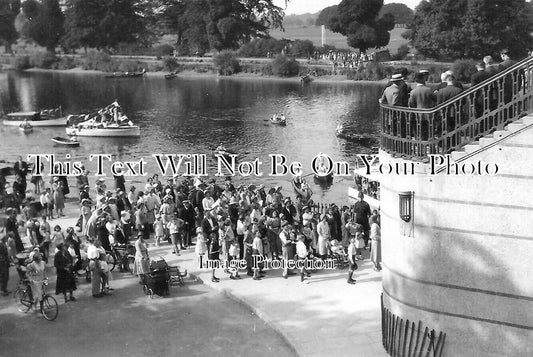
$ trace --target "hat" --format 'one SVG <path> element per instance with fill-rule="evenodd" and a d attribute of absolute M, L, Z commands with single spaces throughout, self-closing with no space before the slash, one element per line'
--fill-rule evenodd
<path fill-rule="evenodd" d="M 265 188 L 266 187 L 262 184 L 260 184 L 257 188 L 257 190 L 260 190 Z"/>
<path fill-rule="evenodd" d="M 92 204 L 92 200 L 87 198 L 84 198 L 81 202 L 82 205 L 86 205 L 87 204 L 91 205 Z"/>
<path fill-rule="evenodd" d="M 85 184 L 83 187 L 83 189 L 88 189 L 89 187 L 89 185 Z"/>
<path fill-rule="evenodd" d="M 510 53 L 509 49 L 505 48 L 506 49 L 502 49 L 500 52 L 501 54 L 505 54 L 509 55 Z"/>
<path fill-rule="evenodd" d="M 197 227 L 196 229 L 196 233 L 202 233 L 203 231 L 201 227 Z"/>
<path fill-rule="evenodd" d="M 184 199 L 183 204 L 191 204 L 191 201 L 189 200 L 185 200 Z"/>
<path fill-rule="evenodd" d="M 290 202 L 290 198 L 288 197 L 284 199 L 283 202 L 286 203 Z"/>
<path fill-rule="evenodd" d="M 303 210 L 309 209 L 309 207 L 307 206 L 303 206 L 302 209 Z"/>
<path fill-rule="evenodd" d="M 252 184 L 251 183 L 248 187 L 248 190 L 253 191 L 256 189 L 256 186 Z"/>
<path fill-rule="evenodd" d="M 232 196 L 230 200 L 229 205 L 237 205 L 238 203 L 237 198 L 233 196 Z"/>
<path fill-rule="evenodd" d="M 421 69 L 420 71 L 419 69 L 419 73 L 425 74 L 429 74 L 430 73 L 429 70 L 425 69 Z"/>
<path fill-rule="evenodd" d="M 59 177 L 55 176 L 54 178 L 53 176 L 53 181 L 55 182 L 59 181 Z"/>
<path fill-rule="evenodd" d="M 391 77 L 391 81 L 399 81 L 404 80 L 404 78 L 401 73 L 400 75 L 399 73 L 397 74 L 393 74 Z"/>
<path fill-rule="evenodd" d="M 96 181 L 99 182 L 105 182 L 105 179 L 104 178 L 100 178 Z"/>

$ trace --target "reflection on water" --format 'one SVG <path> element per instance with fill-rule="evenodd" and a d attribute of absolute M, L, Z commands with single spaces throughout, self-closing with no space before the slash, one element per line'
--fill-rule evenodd
<path fill-rule="evenodd" d="M 191 77 L 179 77 L 171 81 L 156 77 L 133 79 L 106 79 L 101 74 L 74 74 L 6 72 L 0 74 L 0 104 L 5 112 L 62 106 L 65 112 L 76 114 L 93 110 L 107 105 L 117 98 L 129 117 L 141 126 L 142 137 L 138 139 L 81 138 L 81 148 L 74 149 L 54 146 L 49 138 L 64 134 L 64 128 L 35 128 L 32 134 L 23 134 L 16 128 L 0 126 L 0 151 L 3 159 L 13 159 L 20 154 L 35 153 L 54 153 L 61 157 L 68 153 L 75 159 L 87 161 L 90 153 L 108 153 L 118 160 L 132 160 L 145 157 L 149 171 L 155 171 L 155 161 L 150 157 L 154 153 L 206 153 L 211 161 L 211 149 L 221 143 L 226 147 L 242 154 L 239 160 L 252 160 L 258 157 L 264 164 L 264 175 L 268 174 L 269 153 L 285 154 L 289 161 L 300 161 L 304 166 L 304 174 L 309 174 L 312 158 L 320 152 L 328 154 L 336 161 L 354 162 L 353 156 L 367 149 L 335 137 L 336 124 L 343 123 L 351 132 L 374 134 L 376 146 L 379 128 L 377 99 L 382 87 L 376 84 L 342 83 L 337 84 L 315 83 L 305 86 L 291 82 L 274 80 Z M 352 178 L 337 177 L 331 187 L 322 189 L 310 181 L 315 193 L 313 199 L 328 202 L 342 202 L 346 200 L 346 192 Z M 235 178 L 236 181 L 261 181 L 268 185 L 280 185 L 291 193 L 290 177 L 265 177 L 258 179 Z M 270 125 L 268 119 L 276 112 L 283 112 L 289 121 L 286 127 Z"/>

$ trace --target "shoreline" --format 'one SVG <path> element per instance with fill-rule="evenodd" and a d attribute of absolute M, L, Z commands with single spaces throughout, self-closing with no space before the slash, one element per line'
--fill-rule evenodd
<path fill-rule="evenodd" d="M 300 83 L 301 81 L 299 76 L 289 77 L 266 76 L 258 74 L 244 73 L 243 72 L 228 76 L 222 76 L 213 72 L 201 73 L 191 70 L 188 70 L 177 73 L 177 78 L 181 77 L 190 79 L 199 78 L 229 79 L 246 80 L 257 80 L 278 81 Z M 324 75 L 326 76 L 315 77 L 313 81 L 307 85 L 312 83 L 337 84 L 383 84 L 387 83 L 388 79 L 379 80 L 375 81 L 371 80 L 348 80 L 345 75 Z M 22 70 L 22 72 L 37 73 L 51 73 L 74 74 L 99 74 L 103 75 L 111 73 L 97 70 L 84 70 L 79 67 L 76 67 L 71 69 L 51 69 L 33 68 Z M 146 72 L 145 77 L 161 78 L 169 72 L 158 71 L 160 72 Z M 4 69 L 4 71 L 11 70 L 16 71 L 12 68 Z"/>

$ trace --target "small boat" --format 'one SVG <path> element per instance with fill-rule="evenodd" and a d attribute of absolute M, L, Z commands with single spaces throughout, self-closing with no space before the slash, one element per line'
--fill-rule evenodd
<path fill-rule="evenodd" d="M 171 73 L 167 74 L 164 75 L 165 79 L 169 80 L 174 78 L 177 77 L 177 73 L 175 72 L 169 72 Z"/>
<path fill-rule="evenodd" d="M 231 156 L 234 155 L 238 155 L 237 153 L 226 149 L 222 146 L 218 146 L 213 152 L 213 156 L 215 159 L 219 156 L 223 156 L 226 160 L 231 160 Z"/>
<path fill-rule="evenodd" d="M 59 145 L 61 145 L 73 147 L 78 147 L 80 146 L 80 142 L 77 140 L 76 136 L 71 137 L 73 138 L 55 137 L 54 136 L 51 140 L 55 143 Z"/>
<path fill-rule="evenodd" d="M 296 182 L 295 178 L 294 177 L 291 181 L 294 190 L 297 194 L 301 196 L 304 203 L 308 201 L 312 195 L 313 193 L 309 186 L 307 184 L 304 179 L 302 182 Z"/>
<path fill-rule="evenodd" d="M 282 126 L 286 126 L 286 119 L 284 115 L 284 114 L 279 115 L 275 114 L 270 120 L 272 124 Z"/>
<path fill-rule="evenodd" d="M 30 123 L 26 122 L 21 124 L 20 123 L 19 130 L 20 130 L 25 133 L 29 133 L 33 131 L 33 127 Z"/>
<path fill-rule="evenodd" d="M 357 142 L 363 144 L 367 144 L 373 141 L 374 140 L 373 136 L 366 134 L 360 134 L 348 133 L 342 124 L 339 124 L 336 129 L 336 136 L 343 139 L 350 141 Z"/>
<path fill-rule="evenodd" d="M 117 101 L 116 101 L 95 113 L 82 116 L 69 116 L 68 122 L 70 126 L 66 128 L 67 135 L 72 136 L 105 137 L 140 137 L 140 130 L 139 126 L 133 124 L 123 112 Z"/>
<path fill-rule="evenodd" d="M 320 174 L 320 173 L 314 175 L 314 180 L 319 183 L 324 184 L 328 184 L 332 182 L 333 180 L 333 173 L 329 172 L 331 173 L 324 174 Z"/>
<path fill-rule="evenodd" d="M 146 72 L 143 68 L 143 71 L 139 72 L 114 72 L 111 74 L 105 76 L 105 78 L 132 78 L 143 77 Z"/>
<path fill-rule="evenodd" d="M 54 126 L 67 126 L 67 117 L 64 117 L 62 111 L 61 107 L 53 109 L 46 109 L 39 111 L 15 112 L 7 114 L 6 118 L 3 120 L 3 124 L 7 126 L 19 126 L 26 121 L 30 123 L 33 127 Z"/>

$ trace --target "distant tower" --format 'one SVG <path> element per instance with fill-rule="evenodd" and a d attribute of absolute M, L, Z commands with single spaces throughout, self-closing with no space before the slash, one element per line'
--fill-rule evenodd
<path fill-rule="evenodd" d="M 326 44 L 325 29 L 325 25 L 321 25 L 321 40 L 322 46 L 323 48 Z"/>

